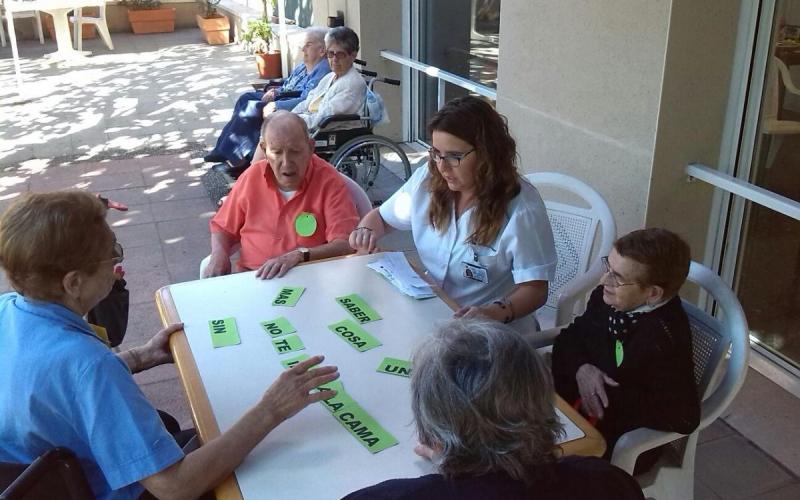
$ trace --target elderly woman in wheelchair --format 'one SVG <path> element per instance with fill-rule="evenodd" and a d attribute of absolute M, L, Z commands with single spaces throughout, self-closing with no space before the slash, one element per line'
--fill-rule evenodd
<path fill-rule="evenodd" d="M 689 434 L 699 425 L 700 403 L 693 376 L 692 343 L 689 321 L 677 293 L 688 275 L 690 260 L 690 248 L 680 237 L 665 229 L 651 228 L 629 233 L 616 241 L 609 256 L 603 258 L 605 273 L 601 282 L 591 295 L 586 312 L 559 333 L 553 346 L 552 369 L 557 392 L 567 401 L 572 403 L 594 422 L 607 441 L 607 458 L 611 456 L 616 442 L 623 433 L 641 427 Z M 655 452 L 641 455 L 635 472 L 643 472 L 657 460 L 659 453 Z M 556 332 L 543 332 L 544 336 Z"/>

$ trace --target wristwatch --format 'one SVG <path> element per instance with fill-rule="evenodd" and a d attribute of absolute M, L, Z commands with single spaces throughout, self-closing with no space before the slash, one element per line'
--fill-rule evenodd
<path fill-rule="evenodd" d="M 303 247 L 299 247 L 296 249 L 302 256 L 303 262 L 308 262 L 310 259 L 310 250 L 307 248 Z"/>

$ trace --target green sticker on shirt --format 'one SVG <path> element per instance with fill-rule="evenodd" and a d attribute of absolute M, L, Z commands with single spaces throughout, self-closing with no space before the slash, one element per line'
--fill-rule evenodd
<path fill-rule="evenodd" d="M 306 348 L 298 335 L 290 335 L 279 338 L 272 341 L 274 347 L 278 354 L 282 354 L 302 350 Z"/>
<path fill-rule="evenodd" d="M 338 297 L 335 300 L 348 311 L 350 315 L 360 323 L 365 323 L 382 319 L 380 315 L 373 309 L 357 294 L 351 294 L 346 296 Z"/>
<path fill-rule="evenodd" d="M 615 342 L 615 356 L 616 366 L 618 367 L 622 364 L 624 357 L 624 350 L 622 342 L 618 338 Z"/>
<path fill-rule="evenodd" d="M 223 347 L 241 344 L 235 320 L 235 318 L 230 317 L 229 318 L 219 319 L 209 321 L 209 327 L 212 339 L 213 348 Z"/>
<path fill-rule="evenodd" d="M 295 229 L 298 235 L 302 237 L 310 237 L 316 232 L 317 226 L 317 220 L 313 213 L 306 212 L 301 212 L 295 220 Z"/>

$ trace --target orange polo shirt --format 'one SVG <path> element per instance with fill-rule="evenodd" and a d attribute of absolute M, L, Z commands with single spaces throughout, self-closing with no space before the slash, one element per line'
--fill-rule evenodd
<path fill-rule="evenodd" d="M 266 159 L 253 164 L 239 177 L 232 190 L 216 214 L 210 221 L 210 229 L 212 233 L 224 232 L 241 243 L 240 268 L 250 270 L 257 269 L 267 260 L 300 247 L 312 248 L 339 239 L 347 240 L 359 221 L 355 206 L 344 181 L 334 167 L 316 155 L 312 155 L 302 183 L 292 198 L 285 200 L 281 194 Z M 311 214 L 316 221 L 316 228 L 312 234 L 304 237 L 297 233 L 296 220 L 302 214 L 307 223 Z M 308 232 L 309 224 L 301 225 L 301 232 Z"/>

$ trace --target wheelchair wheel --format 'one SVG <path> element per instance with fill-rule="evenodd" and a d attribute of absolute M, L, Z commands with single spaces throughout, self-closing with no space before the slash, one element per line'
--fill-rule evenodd
<path fill-rule="evenodd" d="M 383 168 L 384 174 L 392 173 L 404 182 L 410 178 L 411 170 L 408 158 L 399 146 L 392 141 L 384 137 L 376 135 L 366 135 L 352 139 L 338 149 L 329 162 L 338 170 L 354 180 L 369 194 L 376 182 L 379 173 Z"/>

